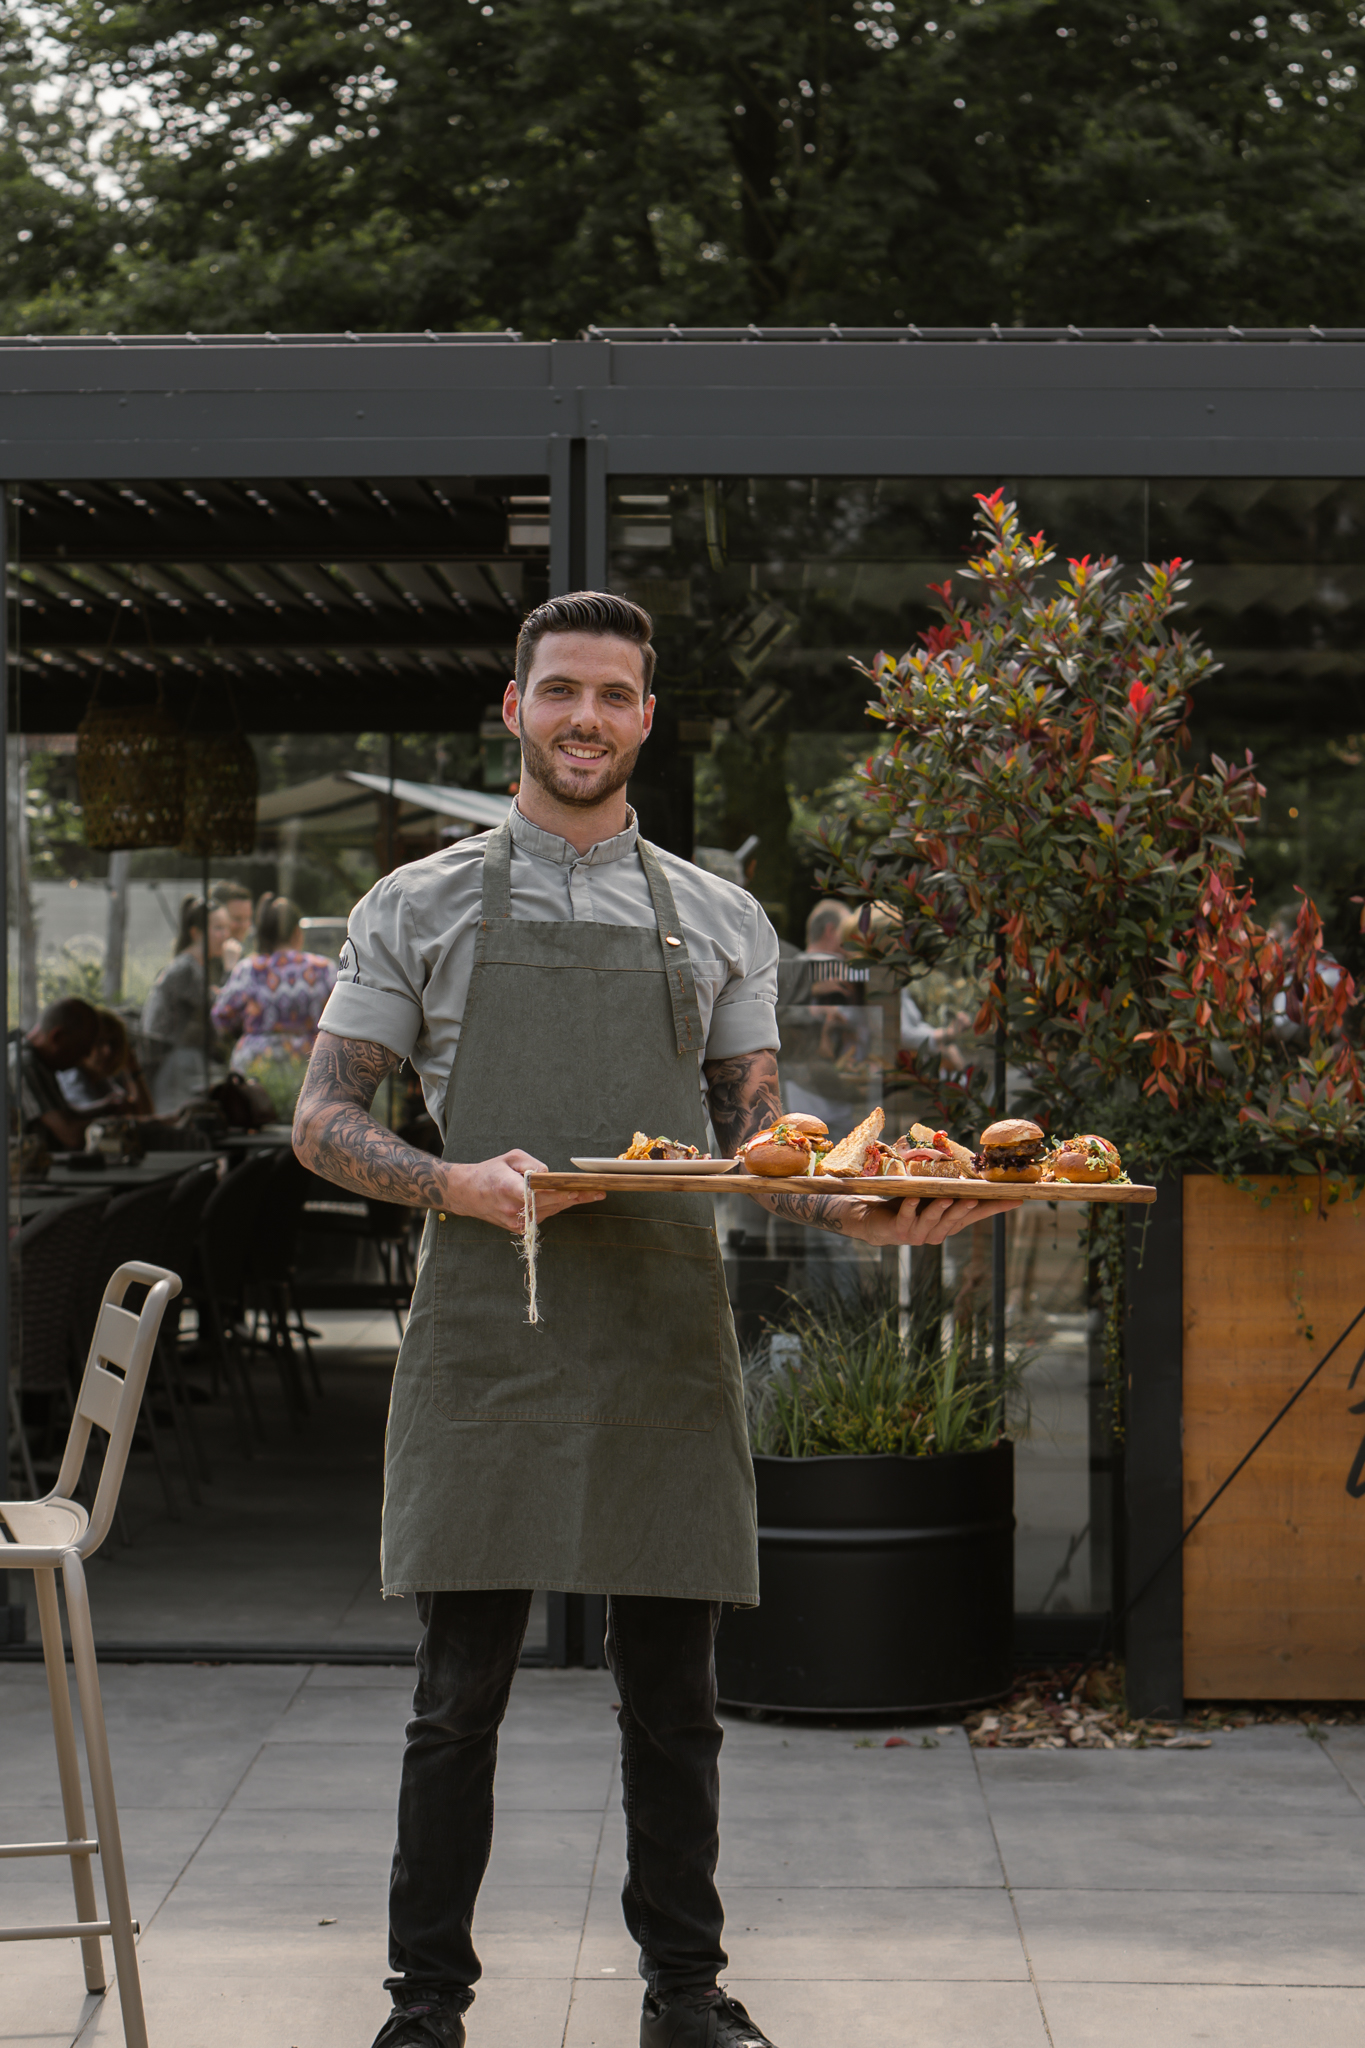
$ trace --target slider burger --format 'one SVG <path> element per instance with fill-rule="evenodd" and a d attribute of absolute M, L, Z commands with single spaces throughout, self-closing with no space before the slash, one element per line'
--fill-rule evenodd
<path fill-rule="evenodd" d="M 738 1156 L 745 1171 L 767 1177 L 788 1177 L 819 1172 L 819 1162 L 832 1147 L 827 1124 L 820 1118 L 802 1113 L 790 1113 L 746 1142 Z"/>
<path fill-rule="evenodd" d="M 1122 1162 L 1117 1148 L 1108 1140 L 1094 1134 L 1084 1134 L 1058 1143 L 1048 1162 L 1052 1178 L 1060 1181 L 1097 1184 L 1116 1181 L 1123 1177 Z"/>
<path fill-rule="evenodd" d="M 1044 1133 L 1035 1123 L 1024 1119 L 1006 1119 L 993 1124 L 981 1133 L 978 1161 L 980 1173 L 985 1180 L 997 1182 L 1030 1183 L 1041 1181 L 1044 1176 L 1043 1160 L 1045 1147 Z"/>

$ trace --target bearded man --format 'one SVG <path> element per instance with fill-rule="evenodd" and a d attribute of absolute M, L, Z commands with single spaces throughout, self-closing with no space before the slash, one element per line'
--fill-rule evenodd
<path fill-rule="evenodd" d="M 552 599 L 525 618 L 502 716 L 521 743 L 523 775 L 507 824 L 386 876 L 356 908 L 295 1120 L 295 1148 L 309 1166 L 344 1187 L 427 1210 L 413 1309 L 398 1358 L 389 1419 L 382 1552 L 385 1593 L 414 1595 L 423 1630 L 403 1764 L 390 1898 L 390 2012 L 374 2048 L 461 2048 L 480 1967 L 470 1926 L 491 1843 L 495 1749 L 536 1588 L 608 1595 L 607 1655 L 618 1688 L 628 1865 L 623 1904 L 644 1981 L 641 2048 L 773 2048 L 739 2003 L 721 1990 L 723 1913 L 716 1887 L 719 1797 L 714 1638 L 722 1602 L 757 1603 L 754 1491 L 737 1349 L 709 1196 L 539 1196 L 541 1323 L 529 1326 L 519 1254 L 525 1172 L 618 1152 L 637 1128 L 706 1148 L 707 1115 L 726 1156 L 778 1114 L 775 932 L 749 893 L 641 840 L 625 789 L 653 720 L 651 619 L 625 598 L 590 592 Z M 764 1195 L 769 1210 L 873 1244 L 933 1243 L 995 1211 L 969 1202 L 886 1203 L 810 1190 Z M 408 1146 L 369 1114 L 380 1081 L 410 1057 L 445 1142 L 441 1160 Z"/>

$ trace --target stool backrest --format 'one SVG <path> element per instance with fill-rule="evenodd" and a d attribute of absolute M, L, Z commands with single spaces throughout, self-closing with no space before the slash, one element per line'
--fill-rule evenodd
<path fill-rule="evenodd" d="M 75 1546 L 84 1556 L 93 1553 L 105 1539 L 115 1508 L 162 1318 L 168 1301 L 180 1293 L 180 1277 L 163 1268 L 129 1260 L 118 1267 L 105 1288 L 54 1494 L 70 1500 L 84 1463 L 92 1425 L 106 1430 L 109 1439 L 87 1528 Z M 120 1306 L 129 1288 L 136 1285 L 150 1289 L 140 1312 L 136 1315 Z"/>

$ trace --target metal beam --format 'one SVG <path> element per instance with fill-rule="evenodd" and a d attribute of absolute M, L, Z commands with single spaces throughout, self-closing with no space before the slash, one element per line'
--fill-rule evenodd
<path fill-rule="evenodd" d="M 992 347 L 990 337 L 934 342 L 696 341 L 680 347 L 624 338 L 555 343 L 299 342 L 275 349 L 248 342 L 6 345 L 0 348 L 0 474 L 25 479 L 546 477 L 554 440 L 601 440 L 609 474 L 1057 476 L 1365 476 L 1365 348 L 1356 340 L 1237 342 L 1016 341 Z"/>

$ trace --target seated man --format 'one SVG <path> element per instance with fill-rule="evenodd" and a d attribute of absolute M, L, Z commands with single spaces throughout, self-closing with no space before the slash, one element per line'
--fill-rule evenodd
<path fill-rule="evenodd" d="M 57 1075 L 84 1062 L 95 1046 L 99 1023 L 95 1009 L 81 998 L 62 998 L 46 1006 L 37 1025 L 25 1035 L 17 1029 L 9 1034 L 8 1078 L 12 1117 L 16 1111 L 20 1136 L 40 1132 L 50 1149 L 77 1150 L 84 1148 L 86 1126 L 92 1113 L 73 1109 L 63 1094 Z"/>

